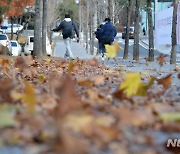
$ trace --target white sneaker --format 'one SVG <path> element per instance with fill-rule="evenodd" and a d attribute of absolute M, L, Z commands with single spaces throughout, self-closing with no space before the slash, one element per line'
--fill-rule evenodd
<path fill-rule="evenodd" d="M 104 61 L 105 59 L 105 57 L 101 57 L 101 60 Z"/>

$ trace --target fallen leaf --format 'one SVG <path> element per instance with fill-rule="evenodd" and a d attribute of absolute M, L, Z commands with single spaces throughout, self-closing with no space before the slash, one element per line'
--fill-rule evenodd
<path fill-rule="evenodd" d="M 40 75 L 39 78 L 38 78 L 41 83 L 44 83 L 46 81 L 46 77 L 44 75 Z"/>
<path fill-rule="evenodd" d="M 56 108 L 55 109 L 55 114 L 56 118 L 60 118 L 66 115 L 67 114 L 77 110 L 81 105 L 81 103 L 75 91 L 74 83 L 73 82 L 70 76 L 66 76 L 66 78 L 64 79 L 60 79 L 64 81 L 62 81 L 62 86 L 61 84 L 59 88 L 60 92 L 59 95 L 60 95 L 58 100 L 58 104 Z"/>
<path fill-rule="evenodd" d="M 45 61 L 49 64 L 52 60 L 50 58 L 46 58 Z"/>
<path fill-rule="evenodd" d="M 158 58 L 157 56 L 157 60 L 159 61 L 159 65 L 162 66 L 165 64 L 166 60 L 165 57 L 166 59 L 166 55 L 161 54 Z"/>
<path fill-rule="evenodd" d="M 166 123 L 169 122 L 180 122 L 180 113 L 178 112 L 172 112 L 168 113 L 163 113 L 159 115 L 159 117 L 162 121 Z"/>
<path fill-rule="evenodd" d="M 139 85 L 141 82 L 141 77 L 139 73 L 128 73 L 125 78 L 125 80 L 121 83 L 120 88 L 120 90 L 124 90 L 124 91 L 128 96 L 135 95 L 137 93 L 139 86 Z"/>
<path fill-rule="evenodd" d="M 87 61 L 86 62 L 87 65 L 98 67 L 100 64 L 95 58 L 91 58 L 93 59 L 90 59 Z"/>
<path fill-rule="evenodd" d="M 13 90 L 12 92 L 11 90 L 11 97 L 15 100 L 21 100 L 23 96 L 22 93 L 16 92 L 18 91 Z"/>
<path fill-rule="evenodd" d="M 72 59 L 69 63 L 68 68 L 68 72 L 73 72 L 74 63 Z"/>
<path fill-rule="evenodd" d="M 105 80 L 105 77 L 103 76 L 97 75 L 99 76 L 93 76 L 91 79 L 92 82 L 93 80 L 94 85 L 98 86 L 104 84 Z"/>
<path fill-rule="evenodd" d="M 105 55 L 109 58 L 115 58 L 117 54 L 120 49 L 120 47 L 118 43 L 116 42 L 112 45 L 105 45 L 106 51 Z"/>
<path fill-rule="evenodd" d="M 26 104 L 27 102 L 27 107 L 29 112 L 32 113 L 35 111 L 36 101 L 37 103 L 35 92 L 35 90 L 31 83 L 27 82 L 25 82 L 25 92 L 23 96 L 22 95 L 22 99 Z"/>
<path fill-rule="evenodd" d="M 147 94 L 148 89 L 153 85 L 155 78 L 154 79 L 153 77 L 149 79 L 148 84 L 146 84 L 142 82 L 140 83 L 137 91 L 136 96 L 146 96 Z"/>
<path fill-rule="evenodd" d="M 20 69 L 21 72 L 22 70 L 27 68 L 28 66 L 25 59 L 23 58 L 25 57 L 18 57 L 15 62 L 15 66 L 14 64 L 15 67 Z"/>
<path fill-rule="evenodd" d="M 119 101 L 126 100 L 127 100 L 133 104 L 135 102 L 125 94 L 123 90 L 117 90 L 117 91 L 113 93 L 113 95 L 115 98 L 121 100 Z"/>
<path fill-rule="evenodd" d="M 165 90 L 169 88 L 171 86 L 172 80 L 172 75 L 171 74 L 165 77 L 160 79 L 156 79 L 158 83 L 159 84 L 163 85 L 163 86 Z"/>
<path fill-rule="evenodd" d="M 0 110 L 0 128 L 11 127 L 15 126 L 15 122 L 13 114 L 11 112 L 1 109 Z"/>
<path fill-rule="evenodd" d="M 82 86 L 93 87 L 93 82 L 89 79 L 79 79 L 81 80 L 77 80 L 77 84 L 80 86 Z"/>
<path fill-rule="evenodd" d="M 1 59 L 0 64 L 0 66 L 9 67 L 10 65 L 10 61 L 7 59 Z"/>

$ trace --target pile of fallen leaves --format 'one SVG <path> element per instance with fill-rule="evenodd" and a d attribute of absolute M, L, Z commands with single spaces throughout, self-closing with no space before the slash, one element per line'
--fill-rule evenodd
<path fill-rule="evenodd" d="M 30 57 L 17 57 L 19 58 L 0 59 L 0 141 L 0 147 L 9 147 L 13 146 L 20 147 L 26 154 L 29 149 L 29 154 L 50 154 L 83 154 L 87 153 L 92 154 L 128 154 L 132 153 L 142 154 L 146 153 L 153 154 L 160 153 L 179 152 L 179 148 L 166 148 L 168 138 L 180 138 L 180 84 L 175 86 L 171 85 L 172 76 L 168 73 L 164 78 L 158 79 L 150 75 L 131 72 L 116 68 L 109 68 L 99 63 L 96 59 L 84 60 L 76 59 L 73 61 L 68 61 L 58 58 L 49 58 L 41 60 Z M 179 69 L 174 70 L 180 79 Z"/>

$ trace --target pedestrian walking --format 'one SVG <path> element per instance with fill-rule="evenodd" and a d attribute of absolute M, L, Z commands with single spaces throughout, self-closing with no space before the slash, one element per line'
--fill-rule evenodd
<path fill-rule="evenodd" d="M 107 44 L 111 45 L 114 41 L 114 39 L 117 34 L 116 28 L 115 27 L 112 23 L 110 19 L 111 18 L 106 18 L 105 20 L 105 24 L 101 26 L 101 30 L 100 28 L 99 30 L 95 32 L 96 36 L 101 36 L 101 41 L 99 41 L 99 47 L 102 58 L 104 59 L 105 47 L 106 43 Z"/>
<path fill-rule="evenodd" d="M 98 27 L 95 33 L 96 34 L 96 38 L 98 39 L 98 44 L 99 44 L 101 43 L 102 39 L 102 34 L 100 33 L 96 33 L 98 31 L 100 31 L 104 23 L 103 23 Z M 100 45 L 99 46 L 99 48 L 98 53 L 101 54 L 101 52 L 103 49 L 102 50 Z"/>
<path fill-rule="evenodd" d="M 56 28 L 51 31 L 57 32 L 61 30 L 62 30 L 63 39 L 66 46 L 66 52 L 64 57 L 66 57 L 64 58 L 70 57 L 70 59 L 74 59 L 73 53 L 72 52 L 70 44 L 71 45 L 72 38 L 74 38 L 75 37 L 74 32 L 74 30 L 77 36 L 77 42 L 79 42 L 79 31 L 75 22 L 71 19 L 69 14 L 67 14 L 66 13 L 65 18 L 60 24 L 57 28 Z"/>
<path fill-rule="evenodd" d="M 144 37 L 146 35 L 146 31 L 144 26 L 143 28 L 143 33 Z"/>

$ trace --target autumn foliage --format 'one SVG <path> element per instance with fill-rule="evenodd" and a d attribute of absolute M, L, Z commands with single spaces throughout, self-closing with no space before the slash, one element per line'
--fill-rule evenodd
<path fill-rule="evenodd" d="M 172 86 L 172 75 L 167 74 L 161 78 L 153 77 L 148 74 L 131 72 L 118 68 L 113 68 L 107 67 L 99 63 L 96 59 L 84 60 L 76 59 L 73 61 L 67 61 L 57 58 L 49 58 L 42 60 L 34 59 L 31 57 L 17 57 L 19 58 L 0 59 L 0 85 L 0 102 L 0 126 L 1 146 L 19 146 L 26 150 L 35 148 L 40 153 L 87 154 L 101 154 L 105 153 L 110 154 L 122 154 L 135 153 L 139 154 L 150 153 L 168 153 L 168 149 L 172 152 L 179 150 L 177 148 L 167 149 L 165 145 L 168 139 L 180 132 L 180 110 L 179 106 L 180 98 L 178 89 L 180 85 Z M 179 79 L 180 70 L 177 66 L 173 72 Z M 162 139 L 157 141 L 157 137 Z"/>
<path fill-rule="evenodd" d="M 0 5 L 1 7 L 5 7 L 7 8 L 5 14 L 7 16 L 12 17 L 16 17 L 22 15 L 23 11 L 23 9 L 27 6 L 32 6 L 34 4 L 34 0 L 2 0 L 0 1 Z"/>

